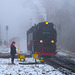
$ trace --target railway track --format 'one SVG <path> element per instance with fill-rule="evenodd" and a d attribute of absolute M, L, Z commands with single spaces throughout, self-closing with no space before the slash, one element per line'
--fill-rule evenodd
<path fill-rule="evenodd" d="M 45 56 L 44 60 L 49 64 L 58 69 L 63 73 L 67 75 L 75 75 L 75 64 L 68 63 L 68 61 L 63 61 L 55 57 L 51 58 L 46 58 Z"/>

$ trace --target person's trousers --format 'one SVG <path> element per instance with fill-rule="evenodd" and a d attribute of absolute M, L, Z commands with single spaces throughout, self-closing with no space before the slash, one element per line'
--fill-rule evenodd
<path fill-rule="evenodd" d="M 14 63 L 14 61 L 15 55 L 11 55 L 11 62 Z"/>

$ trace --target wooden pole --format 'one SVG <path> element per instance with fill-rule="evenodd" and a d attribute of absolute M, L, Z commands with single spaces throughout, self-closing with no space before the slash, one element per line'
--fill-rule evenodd
<path fill-rule="evenodd" d="M 17 60 L 19 59 L 19 52 L 20 44 L 18 44 L 18 49 Z"/>

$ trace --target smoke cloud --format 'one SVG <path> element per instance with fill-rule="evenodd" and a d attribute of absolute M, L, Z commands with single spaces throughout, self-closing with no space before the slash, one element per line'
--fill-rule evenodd
<path fill-rule="evenodd" d="M 46 9 L 47 17 L 49 22 L 53 22 L 56 26 L 57 32 L 58 35 L 56 36 L 58 37 L 57 40 L 57 46 L 60 46 L 65 49 L 68 50 L 75 52 L 75 47 L 74 49 L 75 41 L 74 43 L 75 37 L 74 33 L 75 35 L 75 28 L 74 30 L 75 26 L 75 3 L 74 5 L 75 1 L 75 0 L 69 0 L 71 1 L 67 0 L 43 0 L 45 1 L 42 0 L 41 3 L 42 3 L 44 8 Z"/>

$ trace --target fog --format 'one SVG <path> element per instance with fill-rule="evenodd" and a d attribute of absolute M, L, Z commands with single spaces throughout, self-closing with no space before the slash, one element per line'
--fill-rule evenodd
<path fill-rule="evenodd" d="M 8 26 L 8 41 L 10 44 L 10 40 L 15 40 L 17 45 L 19 42 L 20 44 L 21 49 L 27 50 L 26 49 L 26 32 L 30 27 L 34 25 L 34 23 L 37 23 L 43 21 L 53 22 L 56 26 L 58 37 L 57 40 L 57 46 L 61 46 L 61 47 L 69 50 L 73 50 L 75 49 L 74 47 L 75 41 L 74 43 L 75 37 L 75 29 L 74 31 L 75 25 L 74 26 L 75 22 L 75 4 L 74 6 L 75 0 L 0 0 L 0 22 L 1 28 L 0 32 L 2 33 L 0 33 L 1 39 L 2 41 L 6 40 L 6 26 Z"/>
<path fill-rule="evenodd" d="M 75 37 L 75 28 L 74 30 L 75 26 L 74 23 L 75 25 L 75 3 L 74 5 L 75 1 L 75 0 L 45 0 L 45 4 L 44 1 L 40 1 L 42 2 L 44 7 L 46 8 L 47 19 L 49 22 L 53 22 L 56 26 L 57 32 L 58 35 L 56 36 L 58 37 L 57 40 L 57 46 L 59 46 L 66 50 L 71 50 L 69 51 L 75 52 L 75 46 L 74 48 L 75 42 L 74 43 Z"/>
<path fill-rule="evenodd" d="M 17 45 L 19 42 L 21 46 L 20 45 L 21 48 L 25 47 L 26 47 L 26 31 L 33 25 L 35 24 L 33 23 L 38 23 L 40 21 L 45 21 L 46 19 L 46 15 L 45 10 L 42 6 L 38 0 L 34 1 L 35 0 L 21 0 L 23 1 L 19 0 L 0 0 L 0 18 L 1 32 L 1 39 L 3 40 L 7 40 L 6 37 L 6 26 L 8 26 L 8 40 L 9 44 L 11 39 L 11 41 L 15 40 Z M 25 49 L 27 48 L 23 48 Z"/>

